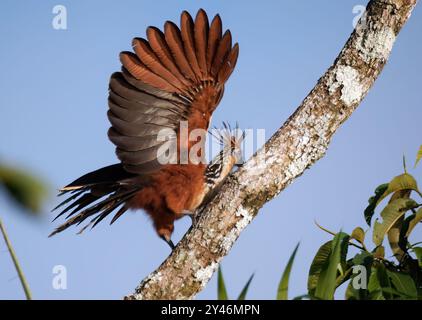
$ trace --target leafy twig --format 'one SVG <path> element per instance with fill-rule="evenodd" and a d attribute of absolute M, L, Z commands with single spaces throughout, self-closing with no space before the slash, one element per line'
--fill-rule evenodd
<path fill-rule="evenodd" d="M 9 252 L 20 280 L 21 283 L 27 300 L 31 300 L 33 298 L 32 297 L 28 284 L 21 268 L 18 260 L 10 241 L 7 234 L 4 226 L 1 219 L 0 220 L 0 230 L 2 234 Z"/>
<path fill-rule="evenodd" d="M 334 232 L 327 229 L 323 227 L 315 220 L 314 221 L 314 222 L 318 228 L 319 228 L 325 232 L 326 232 L 334 236 L 336 236 L 337 233 Z M 367 251 L 368 250 L 364 247 L 358 245 L 352 242 L 352 239 L 348 241 L 349 245 L 353 246 L 363 251 Z"/>

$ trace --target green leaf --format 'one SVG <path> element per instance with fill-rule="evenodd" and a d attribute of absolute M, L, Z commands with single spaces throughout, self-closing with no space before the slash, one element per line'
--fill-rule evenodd
<path fill-rule="evenodd" d="M 347 286 L 345 294 L 345 299 L 348 300 L 360 300 L 359 293 L 358 295 L 358 290 L 355 290 L 353 287 L 353 283 L 351 280 Z"/>
<path fill-rule="evenodd" d="M 406 251 L 406 247 L 407 241 L 403 236 L 405 234 L 404 229 L 408 227 L 406 226 L 405 215 L 398 218 L 388 231 L 387 234 L 388 241 L 394 257 L 399 261 L 402 261 Z M 389 203 L 391 203 L 398 199 L 409 199 L 412 191 L 410 190 L 403 190 L 394 193 L 390 198 Z"/>
<path fill-rule="evenodd" d="M 288 300 L 288 286 L 289 282 L 290 274 L 292 267 L 297 251 L 299 247 L 299 243 L 298 243 L 295 248 L 289 259 L 284 271 L 281 279 L 279 283 L 277 295 L 276 300 Z"/>
<path fill-rule="evenodd" d="M 336 288 L 340 286 L 344 283 L 351 279 L 352 273 L 352 268 L 347 268 L 343 273 L 342 271 L 338 277 L 337 276 L 336 283 Z M 342 266 L 341 268 L 343 268 Z"/>
<path fill-rule="evenodd" d="M 325 300 L 333 300 L 336 287 L 337 274 L 338 268 L 341 263 L 344 256 L 344 247 L 347 251 L 348 243 L 350 237 L 348 234 L 341 232 L 337 233 L 332 241 L 330 253 L 328 258 L 325 262 L 319 276 L 314 296 L 317 298 Z"/>
<path fill-rule="evenodd" d="M 403 216 L 410 209 L 418 207 L 418 204 L 414 200 L 410 199 L 396 199 L 387 205 L 381 213 L 381 217 L 383 218 L 383 222 L 379 223 L 377 220 L 374 225 L 373 236 L 373 241 L 376 246 L 381 245 L 386 234 L 399 218 Z"/>
<path fill-rule="evenodd" d="M 365 237 L 365 233 L 363 229 L 360 227 L 356 227 L 351 234 L 351 239 L 354 239 L 358 241 L 359 243 L 364 244 Z"/>
<path fill-rule="evenodd" d="M 393 255 L 401 261 L 404 255 L 407 250 L 408 242 L 408 237 L 407 235 L 409 228 L 410 221 L 414 219 L 416 215 L 413 214 L 405 218 L 404 216 L 400 219 L 398 221 L 388 234 L 390 245 L 392 249 Z M 394 233 L 399 226 L 400 228 L 398 238 L 398 240 L 395 248 L 394 246 L 395 242 L 391 241 L 394 235 L 396 237 L 396 233 Z M 395 237 L 394 240 L 397 240 Z"/>
<path fill-rule="evenodd" d="M 371 270 L 370 278 L 369 279 L 368 286 L 369 300 L 385 300 L 383 293 L 382 288 L 379 281 L 378 272 L 378 268 L 374 267 Z"/>
<path fill-rule="evenodd" d="M 381 198 L 388 188 L 389 184 L 383 184 L 379 186 L 378 186 L 375 191 L 375 196 L 373 196 L 368 200 L 369 204 L 367 208 L 365 209 L 364 213 L 365 219 L 368 225 L 371 226 L 371 221 L 373 214 L 374 216 L 375 209 L 378 203 L 380 198 Z"/>
<path fill-rule="evenodd" d="M 377 267 L 377 276 L 378 282 L 382 292 L 383 297 L 388 300 L 405 299 L 417 299 L 418 294 L 416 286 L 414 281 L 410 275 L 403 273 L 390 270 L 386 268 L 384 264 L 380 263 Z M 372 290 L 372 287 L 367 289 Z"/>
<path fill-rule="evenodd" d="M 413 247 L 412 250 L 415 254 L 418 260 L 419 266 L 421 269 L 422 267 L 422 248 L 420 247 Z"/>
<path fill-rule="evenodd" d="M 375 195 L 369 199 L 369 204 L 364 213 L 365 219 L 369 226 L 371 225 L 371 220 L 374 213 L 375 209 L 380 202 L 384 199 L 390 195 L 399 191 L 407 190 L 411 190 L 415 191 L 422 196 L 420 192 L 416 181 L 412 175 L 405 173 L 394 178 L 387 184 L 380 185 L 375 191 Z"/>
<path fill-rule="evenodd" d="M 217 291 L 218 289 L 218 300 L 228 300 L 228 296 L 227 292 L 223 275 L 221 266 L 219 266 L 218 271 L 218 286 Z"/>
<path fill-rule="evenodd" d="M 332 241 L 328 241 L 322 245 L 319 249 L 312 262 L 309 273 L 308 278 L 308 284 L 307 284 L 309 295 L 313 296 L 317 285 L 320 274 L 324 266 L 327 262 L 330 255 L 332 245 Z"/>
<path fill-rule="evenodd" d="M 47 193 L 46 188 L 42 181 L 25 171 L 7 166 L 3 165 L 0 165 L 0 183 L 15 201 L 26 209 L 34 213 L 40 212 L 42 204 L 46 197 Z"/>
<path fill-rule="evenodd" d="M 376 247 L 373 251 L 373 256 L 378 259 L 384 259 L 385 255 L 385 250 L 384 246 L 380 245 Z"/>
<path fill-rule="evenodd" d="M 383 290 L 382 291 L 387 300 L 410 300 L 412 299 L 408 296 L 399 292 L 393 287 L 389 287 L 387 288 L 383 288 Z"/>
<path fill-rule="evenodd" d="M 237 300 L 245 300 L 247 293 L 249 289 L 249 287 L 254 277 L 254 275 L 253 273 L 245 285 L 240 294 L 241 295 L 239 295 Z"/>
<path fill-rule="evenodd" d="M 416 225 L 422 221 L 422 208 L 420 208 L 416 213 L 413 218 L 409 222 L 406 234 L 406 237 L 409 237 L 413 230 L 416 226 Z"/>
<path fill-rule="evenodd" d="M 422 146 L 421 144 L 419 151 L 418 151 L 416 159 L 415 166 L 416 167 L 422 158 Z"/>
<path fill-rule="evenodd" d="M 402 273 L 390 271 L 391 270 L 387 270 L 387 274 L 390 279 L 392 284 L 400 296 L 405 299 L 409 299 L 416 300 L 417 298 L 417 289 L 414 281 L 410 275 Z"/>
<path fill-rule="evenodd" d="M 389 300 L 393 299 L 393 297 L 391 293 L 393 288 L 385 266 L 381 262 L 378 266 L 377 271 L 377 276 L 384 298 L 385 298 Z"/>
<path fill-rule="evenodd" d="M 363 265 L 366 267 L 371 267 L 373 260 L 373 255 L 370 253 L 366 251 L 361 251 L 360 253 L 356 254 L 352 261 L 353 261 L 353 265 Z"/>
<path fill-rule="evenodd" d="M 309 300 L 311 297 L 307 294 L 303 294 L 305 295 L 301 295 L 293 298 L 292 300 L 306 300 L 304 299 Z"/>
<path fill-rule="evenodd" d="M 388 185 L 387 189 L 377 202 L 377 205 L 384 199 L 390 195 L 399 191 L 408 190 L 412 190 L 417 192 L 420 194 L 418 187 L 417 182 L 414 177 L 407 173 L 398 176 L 394 178 L 393 179 Z"/>

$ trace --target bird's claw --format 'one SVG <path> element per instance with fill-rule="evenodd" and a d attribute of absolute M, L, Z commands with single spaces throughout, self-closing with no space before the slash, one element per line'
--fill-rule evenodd
<path fill-rule="evenodd" d="M 195 228 L 197 224 L 199 219 L 197 218 L 199 218 L 197 214 L 194 214 L 190 215 L 190 216 L 192 223 L 192 228 Z"/>
<path fill-rule="evenodd" d="M 171 239 L 166 239 L 166 237 L 162 236 L 159 237 L 164 240 L 170 247 L 173 252 L 175 248 L 176 247 Z"/>

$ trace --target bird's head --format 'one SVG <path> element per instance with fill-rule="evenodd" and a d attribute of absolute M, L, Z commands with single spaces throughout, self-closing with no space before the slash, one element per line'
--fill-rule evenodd
<path fill-rule="evenodd" d="M 214 129 L 211 133 L 221 145 L 222 149 L 218 155 L 207 165 L 206 174 L 207 182 L 211 187 L 220 184 L 230 173 L 235 166 L 241 166 L 243 163 L 242 143 L 245 137 L 245 132 L 239 129 L 237 125 L 233 130 L 230 125 L 224 122 L 222 129 Z"/>
<path fill-rule="evenodd" d="M 223 156 L 227 158 L 227 162 L 233 163 L 233 167 L 235 165 L 239 166 L 243 164 L 244 158 L 243 160 L 242 144 L 244 140 L 245 136 L 245 132 L 239 129 L 238 123 L 234 129 L 231 128 L 230 124 L 223 122 L 223 128 L 218 131 L 218 136 L 219 142 L 222 147 Z"/>

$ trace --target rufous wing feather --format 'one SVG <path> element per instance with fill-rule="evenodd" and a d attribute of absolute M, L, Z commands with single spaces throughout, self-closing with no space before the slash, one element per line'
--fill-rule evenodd
<path fill-rule="evenodd" d="M 237 43 L 236 43 L 226 58 L 218 74 L 218 82 L 221 83 L 225 83 L 228 79 L 232 73 L 236 65 L 237 60 L 239 53 L 239 47 Z"/>
<path fill-rule="evenodd" d="M 138 59 L 136 55 L 130 52 L 122 52 L 120 55 L 120 59 L 122 64 L 129 72 L 133 77 L 159 89 L 172 92 L 182 92 L 162 78 L 151 71 Z"/>
<path fill-rule="evenodd" d="M 218 45 L 215 56 L 214 57 L 211 70 L 211 74 L 215 77 L 217 77 L 219 70 L 220 70 L 227 55 L 230 51 L 232 46 L 232 39 L 231 34 L 229 30 L 227 30 L 224 34 L 221 40 Z"/>
<path fill-rule="evenodd" d="M 197 14 L 195 19 L 194 32 L 195 44 L 197 61 L 201 71 L 202 79 L 206 78 L 208 74 L 208 71 L 206 57 L 208 41 L 209 24 L 207 15 L 203 9 L 200 9 Z"/>
<path fill-rule="evenodd" d="M 198 80 L 202 78 L 202 74 L 196 57 L 196 53 L 194 37 L 194 24 L 192 18 L 188 12 L 184 11 L 181 16 L 181 34 L 184 48 L 186 56 Z"/>
<path fill-rule="evenodd" d="M 173 22 L 167 21 L 164 26 L 165 32 L 164 32 L 167 43 L 173 56 L 174 60 L 177 64 L 180 70 L 186 77 L 194 82 L 198 81 L 196 76 L 192 68 L 189 63 L 187 58 L 185 54 L 183 43 L 179 29 Z"/>
<path fill-rule="evenodd" d="M 160 60 L 162 64 L 186 86 L 188 87 L 192 85 L 192 81 L 188 78 L 182 75 L 173 58 L 167 43 L 164 35 L 158 28 L 154 27 L 149 27 L 147 30 L 147 36 L 150 46 Z"/>
<path fill-rule="evenodd" d="M 134 38 L 132 42 L 133 47 L 135 52 L 139 59 L 141 61 L 154 73 L 162 78 L 175 87 L 182 91 L 183 91 L 184 84 L 163 65 L 159 59 L 152 50 L 149 44 L 145 39 L 139 38 Z"/>
<path fill-rule="evenodd" d="M 216 15 L 212 21 L 210 28 L 209 33 L 207 48 L 207 65 L 208 73 L 210 73 L 214 56 L 219 42 L 221 40 L 222 34 L 222 24 L 221 19 L 219 15 Z"/>

